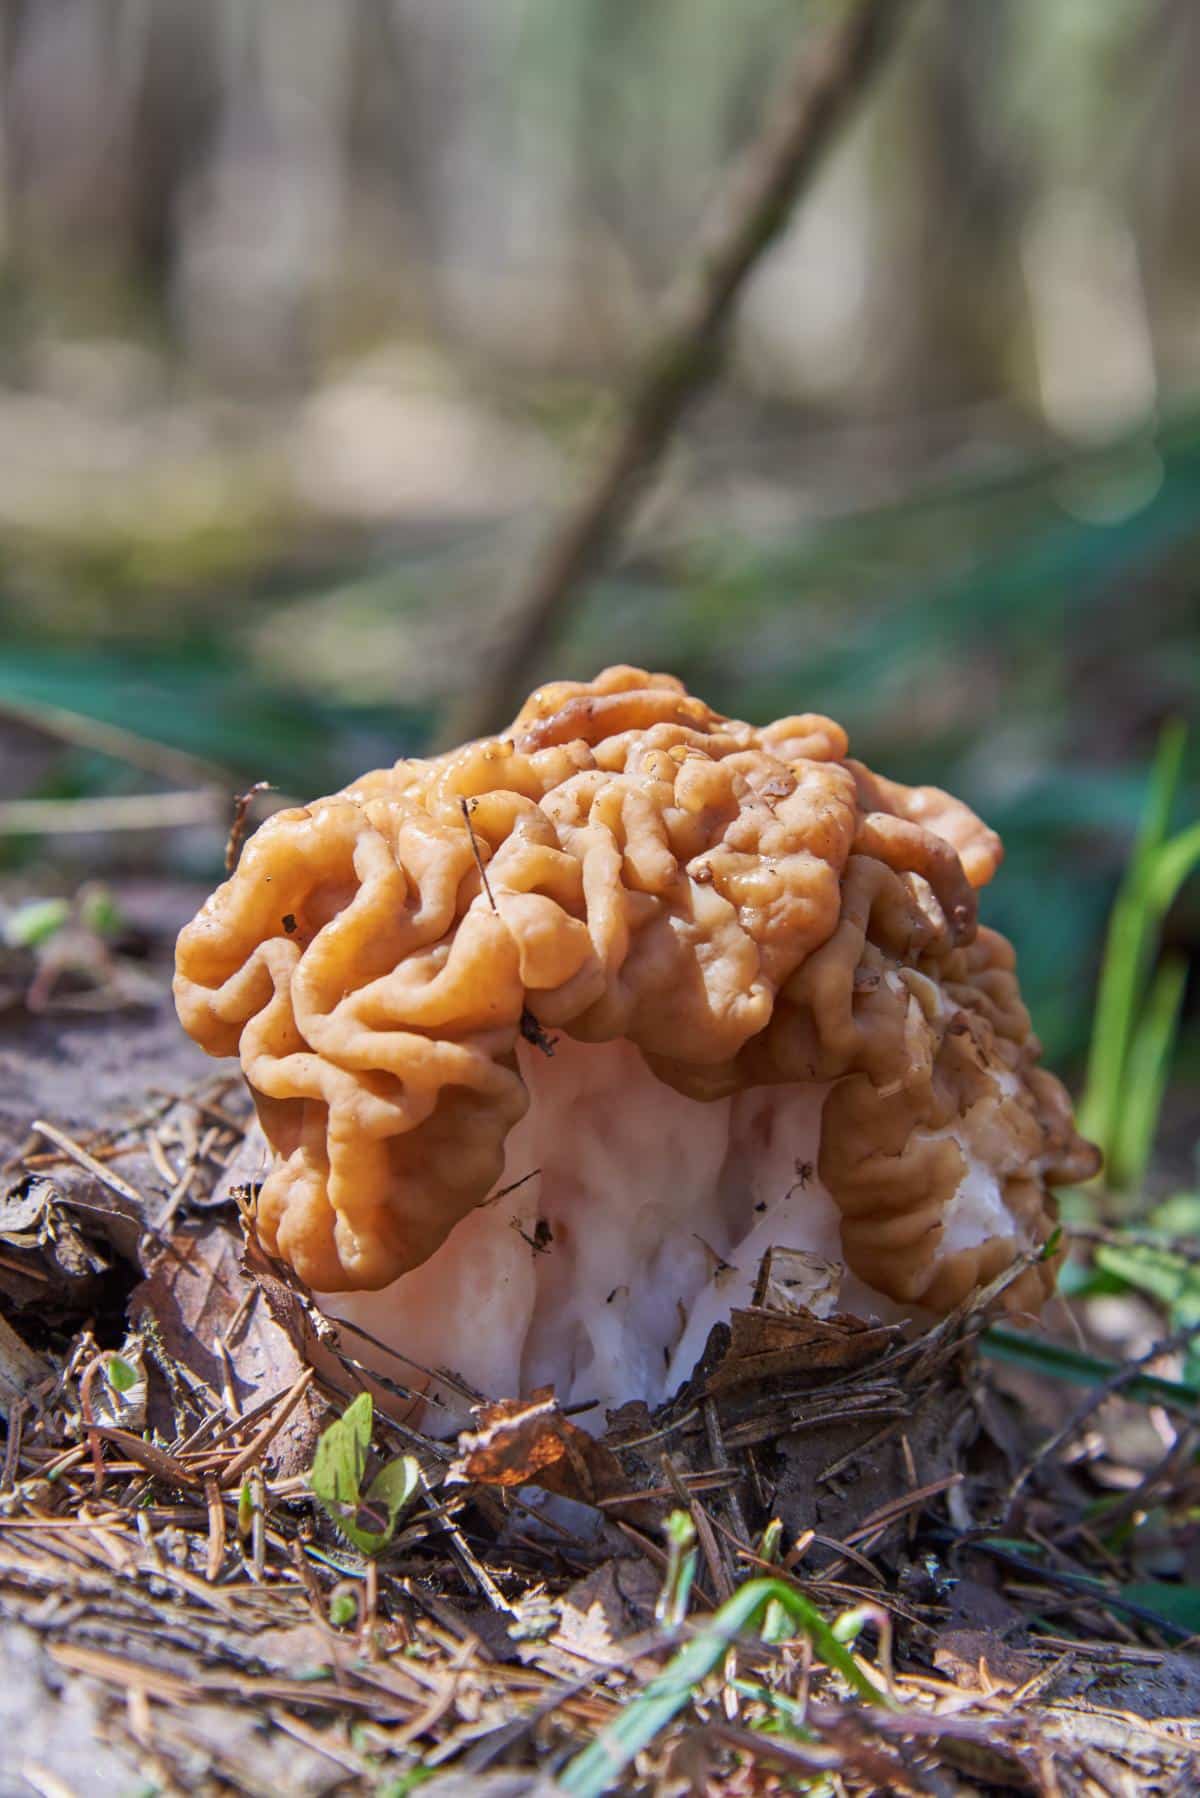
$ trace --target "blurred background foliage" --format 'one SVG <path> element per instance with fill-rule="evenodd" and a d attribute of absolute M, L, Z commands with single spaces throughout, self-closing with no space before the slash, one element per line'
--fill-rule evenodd
<path fill-rule="evenodd" d="M 615 401 L 653 303 L 690 245 L 719 173 L 749 135 L 798 30 L 819 27 L 834 0 L 742 0 L 736 16 L 715 0 L 9 0 L 0 12 L 0 697 L 101 718 L 303 795 L 424 745 L 507 626 L 521 567 Z M 1009 856 L 984 915 L 1017 940 L 1034 1017 L 1054 1058 L 1083 1066 L 1108 911 L 1134 837 L 1163 720 L 1196 717 L 1200 655 L 1200 11 L 1187 0 L 925 0 L 864 112 L 744 294 L 728 371 L 684 427 L 611 572 L 582 595 L 548 669 L 582 674 L 613 658 L 672 668 L 723 708 L 757 719 L 796 709 L 827 710 L 849 726 L 856 752 L 906 780 L 933 780 L 967 796 L 1004 835 Z M 208 878 L 219 865 L 219 832 L 0 839 L 9 875 L 28 883 L 122 868 Z M 8 717 L 0 798 L 145 791 L 147 773 Z M 1164 1142 L 1176 1165 L 1195 1140 L 1198 994 L 1192 977 Z M 1197 951 L 1200 908 L 1193 881 L 1161 923 L 1172 968 Z M 1191 731 L 1175 788 L 1175 824 L 1198 814 L 1200 732 Z"/>

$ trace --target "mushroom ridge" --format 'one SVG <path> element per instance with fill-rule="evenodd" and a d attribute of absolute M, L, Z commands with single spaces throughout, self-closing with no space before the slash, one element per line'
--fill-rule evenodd
<path fill-rule="evenodd" d="M 322 1293 L 380 1289 L 426 1263 L 503 1179 L 506 1139 L 526 1111 L 538 1056 L 518 1046 L 557 1032 L 581 1045 L 631 1044 L 658 1082 L 709 1106 L 764 1087 L 823 1088 L 814 1174 L 836 1207 L 845 1264 L 870 1290 L 902 1305 L 944 1310 L 1049 1236 L 1056 1214 L 1051 1188 L 1094 1172 L 1096 1153 L 1076 1135 L 1065 1090 L 1042 1068 L 1007 942 L 976 924 L 976 893 L 999 865 L 1000 842 L 965 805 L 935 788 L 904 788 L 850 759 L 844 731 L 813 713 L 756 728 L 716 713 L 671 677 L 618 666 L 587 683 L 555 682 L 533 694 L 506 735 L 369 774 L 337 795 L 273 816 L 248 843 L 238 867 L 179 937 L 175 991 L 183 1024 L 214 1055 L 238 1053 L 276 1162 L 257 1197 L 257 1226 L 264 1245 Z M 1005 1295 L 1012 1307 L 1036 1307 L 1053 1287 L 1054 1257 L 1028 1269 Z"/>

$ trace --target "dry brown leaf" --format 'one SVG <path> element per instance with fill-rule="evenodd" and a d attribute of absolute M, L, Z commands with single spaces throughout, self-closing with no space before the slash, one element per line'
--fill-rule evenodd
<path fill-rule="evenodd" d="M 296 1342 L 278 1320 L 255 1281 L 243 1270 L 241 1234 L 223 1220 L 208 1216 L 197 1228 L 175 1232 L 129 1301 L 130 1315 L 145 1327 L 153 1319 L 152 1343 L 219 1394 L 231 1379 L 234 1398 L 243 1412 L 291 1388 L 306 1366 Z M 268 1459 L 282 1475 L 303 1471 L 310 1464 L 321 1415 L 320 1400 L 309 1392 L 271 1442 Z"/>
<path fill-rule="evenodd" d="M 647 1560 L 639 1557 L 611 1560 L 571 1586 L 559 1602 L 559 1626 L 553 1638 L 563 1650 L 604 1664 L 606 1660 L 618 1661 L 624 1658 L 617 1650 L 626 1637 L 653 1624 L 660 1579 Z"/>
<path fill-rule="evenodd" d="M 629 1482 L 615 1454 L 561 1413 L 552 1388 L 543 1387 L 524 1400 L 504 1400 L 479 1408 L 479 1430 L 459 1435 L 459 1454 L 447 1473 L 450 1481 L 514 1488 L 530 1484 L 592 1506 L 629 1492 Z M 632 1521 L 645 1506 L 633 1499 L 627 1507 L 610 1507 L 610 1514 L 625 1513 Z"/>
<path fill-rule="evenodd" d="M 52 1370 L 42 1357 L 35 1353 L 0 1315 L 0 1416 L 7 1418 L 14 1407 L 23 1400 L 42 1382 L 50 1378 Z"/>
<path fill-rule="evenodd" d="M 711 1395 L 741 1385 L 810 1371 L 823 1373 L 847 1370 L 866 1364 L 889 1347 L 899 1333 L 894 1326 L 875 1326 L 840 1312 L 824 1320 L 805 1308 L 790 1312 L 754 1306 L 732 1312 L 729 1345 L 717 1368 L 708 1376 L 707 1389 Z"/>

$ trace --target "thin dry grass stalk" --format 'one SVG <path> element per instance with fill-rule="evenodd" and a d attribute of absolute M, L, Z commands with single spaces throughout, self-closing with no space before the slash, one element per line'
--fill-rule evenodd
<path fill-rule="evenodd" d="M 145 1426 L 110 1420 L 107 1380 L 113 1351 L 65 1324 L 34 1338 L 45 1378 L 11 1415 L 0 1487 L 0 1626 L 34 1630 L 60 1675 L 111 1695 L 104 1728 L 166 1790 L 257 1792 L 269 1765 L 277 1788 L 375 1793 L 399 1777 L 563 1769 L 596 1734 L 654 1691 L 674 1653 L 703 1637 L 711 1611 L 752 1577 L 772 1579 L 825 1612 L 859 1618 L 859 1664 L 887 1686 L 894 1711 L 867 1705 L 797 1637 L 773 1643 L 745 1634 L 621 1776 L 632 1791 L 683 1777 L 771 1793 L 822 1770 L 850 1795 L 892 1789 L 957 1793 L 970 1783 L 1073 1797 L 1103 1790 L 1184 1791 L 1200 1785 L 1200 1671 L 1180 1626 L 1135 1594 L 1140 1573 L 1126 1496 L 1146 1487 L 1161 1514 L 1196 1505 L 1192 1457 L 1169 1452 L 1139 1466 L 1098 1427 L 1122 1399 L 1115 1381 L 1102 1410 L 1039 1445 L 1007 1435 L 972 1350 L 989 1292 L 914 1340 L 882 1330 L 864 1355 L 863 1332 L 797 1331 L 790 1361 L 752 1317 L 712 1344 L 691 1385 L 657 1416 L 634 1406 L 585 1452 L 576 1427 L 544 1399 L 495 1408 L 460 1454 L 377 1411 L 374 1445 L 379 1454 L 417 1453 L 422 1492 L 378 1556 L 350 1551 L 309 1493 L 293 1429 L 317 1397 L 328 1419 L 364 1386 L 353 1333 L 317 1317 L 302 1289 L 245 1275 L 235 1208 L 224 1202 L 243 1122 L 226 1087 L 210 1085 L 143 1105 L 136 1119 L 81 1139 L 42 1118 L 12 1179 L 72 1180 L 73 1216 L 137 1218 L 147 1267 L 136 1314 L 150 1382 Z M 661 1534 L 670 1509 L 690 1516 L 699 1547 L 683 1624 L 665 1630 L 653 1620 L 663 1583 L 677 1577 Z M 588 1508 L 558 1511 L 515 1475 L 532 1431 L 548 1467 L 547 1433 L 560 1432 L 565 1487 Z M 249 1355 L 283 1301 L 292 1308 L 275 1375 L 248 1386 Z M 1018 1472 L 1026 1537 L 1016 1549 L 993 1533 Z M 771 1340 L 770 1376 L 730 1379 L 730 1353 L 755 1354 Z M 1071 1452 L 1081 1422 L 1097 1434 L 1085 1466 Z M 296 1339 L 319 1351 L 319 1372 L 296 1353 Z M 1106 1489 L 1115 1533 L 1095 1514 Z"/>

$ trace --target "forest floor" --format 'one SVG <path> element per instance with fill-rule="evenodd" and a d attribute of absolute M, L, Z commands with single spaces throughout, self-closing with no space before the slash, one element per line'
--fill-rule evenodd
<path fill-rule="evenodd" d="M 336 1426 L 364 1386 L 353 1333 L 331 1327 L 245 1243 L 239 1208 L 249 1114 L 239 1078 L 203 1059 L 176 1026 L 164 979 L 187 891 L 141 887 L 121 894 L 127 938 L 102 964 L 41 974 L 35 956 L 9 955 L 0 1020 L 0 1389 L 8 1424 L 0 1466 L 0 1763 L 3 1792 L 98 1798 L 146 1792 L 281 1794 L 602 1792 L 1182 1794 L 1200 1789 L 1200 1602 L 1197 1598 L 1196 1394 L 1148 1307 L 1126 1297 L 1051 1310 L 1060 1374 L 1020 1363 L 1029 1333 L 986 1334 L 979 1302 L 923 1334 L 816 1317 L 772 1284 L 712 1342 L 690 1384 L 656 1415 L 627 1405 L 596 1442 L 546 1399 L 483 1406 L 476 1433 L 449 1444 L 416 1434 L 379 1405 Z"/>

